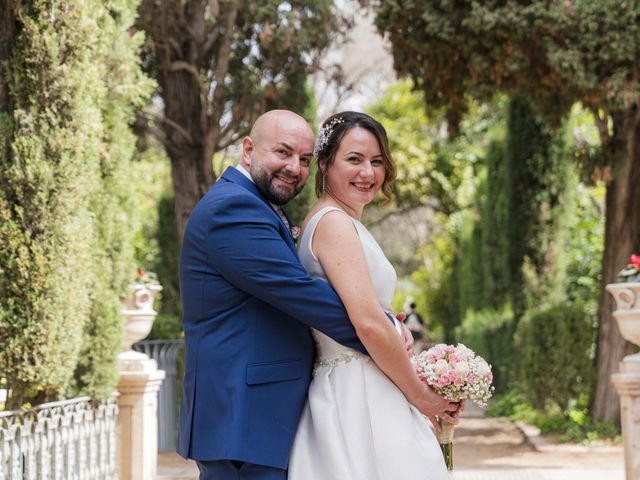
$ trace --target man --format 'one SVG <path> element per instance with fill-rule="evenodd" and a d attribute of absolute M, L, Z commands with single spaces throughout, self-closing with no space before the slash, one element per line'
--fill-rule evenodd
<path fill-rule="evenodd" d="M 365 352 L 339 298 L 326 282 L 311 279 L 299 262 L 288 219 L 281 208 L 302 189 L 308 177 L 313 148 L 313 132 L 304 119 L 293 112 L 278 110 L 268 112 L 259 118 L 242 144 L 242 158 L 238 167 L 228 169 L 194 209 L 186 227 L 181 254 L 180 276 L 186 345 L 184 386 L 181 406 L 178 451 L 182 456 L 196 460 L 203 479 L 238 479 L 285 480 L 289 454 L 310 383 L 314 349 L 308 326 L 316 328 L 342 344 Z"/>
<path fill-rule="evenodd" d="M 407 314 L 407 317 L 405 321 L 405 324 L 416 342 L 422 339 L 424 331 L 424 322 L 421 316 L 416 309 L 416 304 L 412 302 L 410 305 L 410 310 Z"/>

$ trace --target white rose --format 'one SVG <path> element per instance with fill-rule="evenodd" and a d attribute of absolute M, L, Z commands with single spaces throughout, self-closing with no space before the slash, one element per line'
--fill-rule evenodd
<path fill-rule="evenodd" d="M 490 372 L 490 368 L 488 364 L 484 361 L 479 361 L 477 367 L 477 374 L 482 377 L 486 376 Z"/>
<path fill-rule="evenodd" d="M 435 363 L 434 368 L 435 373 L 439 376 L 440 376 L 448 371 L 448 363 L 445 359 L 440 359 Z"/>
<path fill-rule="evenodd" d="M 454 368 L 455 374 L 459 376 L 463 379 L 465 379 L 469 373 L 469 367 L 467 363 L 465 362 L 458 362 L 460 363 L 456 363 Z"/>
<path fill-rule="evenodd" d="M 456 350 L 456 355 L 460 358 L 464 360 L 466 360 L 473 357 L 474 356 L 474 352 L 463 344 L 459 343 Z"/>

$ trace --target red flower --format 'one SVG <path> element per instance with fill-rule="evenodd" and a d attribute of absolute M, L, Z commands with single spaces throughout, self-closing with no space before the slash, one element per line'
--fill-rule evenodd
<path fill-rule="evenodd" d="M 137 270 L 138 276 L 143 277 L 145 276 L 145 272 L 144 269 L 140 268 Z"/>
<path fill-rule="evenodd" d="M 638 255 L 632 254 L 629 261 L 629 265 L 635 266 L 639 271 L 640 269 L 640 256 Z"/>

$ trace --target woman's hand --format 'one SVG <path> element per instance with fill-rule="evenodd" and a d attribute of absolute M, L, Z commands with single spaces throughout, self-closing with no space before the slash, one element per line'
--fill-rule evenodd
<path fill-rule="evenodd" d="M 405 312 L 400 312 L 396 314 L 395 319 L 399 322 L 402 335 L 407 353 L 410 358 L 415 355 L 414 344 L 414 340 L 413 336 L 409 330 L 404 323 L 406 316 Z"/>

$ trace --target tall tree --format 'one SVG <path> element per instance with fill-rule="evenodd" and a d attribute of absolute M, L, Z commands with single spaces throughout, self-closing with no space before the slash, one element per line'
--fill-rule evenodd
<path fill-rule="evenodd" d="M 9 388 L 7 408 L 18 407 L 25 401 L 57 400 L 64 393 L 81 391 L 102 398 L 112 393 L 115 385 L 115 357 L 121 346 L 121 296 L 128 282 L 127 271 L 131 269 L 131 199 L 127 165 L 136 143 L 129 127 L 135 106 L 145 102 L 143 93 L 149 86 L 140 71 L 136 49 L 142 39 L 129 36 L 136 0 L 35 0 L 12 3 L 2 10 L 0 35 L 10 32 L 0 50 L 0 230 L 0 374 Z"/>
<path fill-rule="evenodd" d="M 396 71 L 401 75 L 409 75 L 424 93 L 427 103 L 446 107 L 453 131 L 466 105 L 466 94 L 485 99 L 497 89 L 521 94 L 529 98 L 552 124 L 557 124 L 574 102 L 579 101 L 592 110 L 600 129 L 601 151 L 591 166 L 593 171 L 607 185 L 605 243 L 602 270 L 602 285 L 615 281 L 617 272 L 626 264 L 629 253 L 640 246 L 640 215 L 636 212 L 640 201 L 640 80 L 637 67 L 640 62 L 640 5 L 634 2 L 534 0 L 526 1 L 478 0 L 417 2 L 409 0 L 386 2 L 362 0 L 375 5 L 377 27 L 391 40 Z M 631 351 L 631 346 L 621 336 L 612 316 L 613 301 L 601 287 L 599 314 L 600 320 L 597 350 L 597 385 L 591 412 L 596 419 L 611 420 L 619 417 L 619 403 L 615 389 L 611 388 L 610 378 L 622 358 Z"/>
<path fill-rule="evenodd" d="M 509 285 L 512 309 L 517 322 L 530 307 L 540 307 L 541 302 L 553 304 L 564 300 L 561 289 L 564 279 L 564 264 L 561 250 L 564 244 L 564 233 L 568 225 L 567 218 L 570 202 L 569 186 L 571 166 L 567 161 L 567 154 L 562 142 L 562 132 L 553 132 L 544 125 L 526 98 L 515 96 L 510 102 L 507 126 L 505 159 L 507 203 L 507 243 L 509 274 Z"/>
<path fill-rule="evenodd" d="M 319 55 L 328 45 L 331 37 L 337 35 L 348 22 L 334 14 L 332 0 L 269 0 L 258 2 L 247 0 L 145 0 L 141 3 L 139 24 L 147 33 L 145 64 L 158 81 L 163 113 L 154 113 L 151 107 L 138 122 L 162 142 L 171 161 L 178 233 L 180 238 L 192 209 L 217 178 L 212 166 L 213 154 L 231 144 L 245 134 L 255 118 L 266 110 L 279 107 L 302 111 L 308 100 L 305 85 L 308 73 L 317 67 Z"/>

